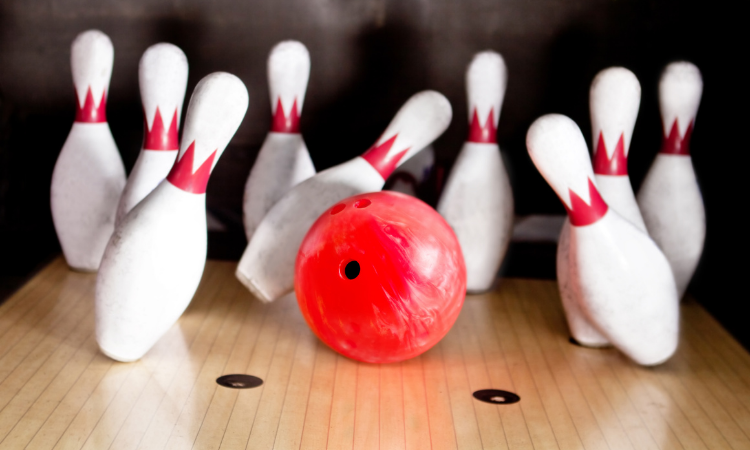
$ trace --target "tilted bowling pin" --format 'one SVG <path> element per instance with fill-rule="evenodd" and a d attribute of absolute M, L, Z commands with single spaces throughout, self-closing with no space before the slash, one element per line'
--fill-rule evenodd
<path fill-rule="evenodd" d="M 144 113 L 144 137 L 141 151 L 133 168 L 119 202 L 116 224 L 119 224 L 126 214 L 155 188 L 167 175 L 173 165 L 179 149 L 178 133 L 183 103 L 187 86 L 188 70 L 187 58 L 180 48 L 168 43 L 159 43 L 150 47 L 144 52 L 139 65 L 139 82 Z"/>
<path fill-rule="evenodd" d="M 442 94 L 434 91 L 423 91 L 413 96 L 402 106 L 385 131 L 372 147 L 360 156 L 323 171 L 294 187 L 276 203 L 261 222 L 249 243 L 239 263 L 236 273 L 237 278 L 259 299 L 266 302 L 272 301 L 293 290 L 293 279 L 295 259 L 304 236 L 315 221 L 328 207 L 345 198 L 357 194 L 381 190 L 388 176 L 401 164 L 416 152 L 430 144 L 448 127 L 452 114 L 450 103 Z"/>
<path fill-rule="evenodd" d="M 627 158 L 640 103 L 641 89 L 636 77 L 630 70 L 620 67 L 612 67 L 599 72 L 591 84 L 589 100 L 594 148 L 593 161 L 595 179 L 600 192 L 607 204 L 642 231 L 646 231 L 628 176 L 627 165 Z M 586 318 L 573 294 L 569 281 L 569 266 L 568 268 L 570 222 L 566 219 L 560 234 L 557 251 L 557 275 L 561 297 L 572 336 L 581 345 L 595 347 L 607 345 L 608 341 Z"/>
<path fill-rule="evenodd" d="M 435 154 L 432 145 L 430 145 L 415 154 L 390 175 L 386 181 L 384 189 L 403 193 L 414 197 L 418 197 L 420 187 L 429 177 L 434 167 L 435 161 Z"/>
<path fill-rule="evenodd" d="M 260 150 L 245 186 L 243 205 L 243 220 L 247 239 L 250 240 L 258 225 L 270 208 L 292 187 L 315 174 L 315 169 L 304 141 L 299 129 L 299 122 L 310 72 L 310 57 L 307 49 L 302 43 L 295 41 L 284 41 L 274 47 L 268 59 L 268 78 L 273 118 L 271 128 Z"/>
<path fill-rule="evenodd" d="M 494 51 L 485 51 L 475 55 L 466 73 L 470 128 L 468 138 L 460 152 L 449 176 L 437 207 L 438 211 L 452 227 L 458 238 L 465 259 L 467 272 L 467 292 L 472 293 L 484 292 L 491 287 L 507 249 L 512 232 L 514 209 L 513 195 L 508 175 L 504 166 L 496 138 L 497 126 L 507 81 L 507 70 L 502 57 Z"/>
<path fill-rule="evenodd" d="M 650 234 L 666 255 L 672 268 L 680 298 L 684 295 L 702 254 L 706 231 L 706 221 L 703 200 L 696 178 L 690 155 L 690 140 L 703 89 L 702 77 L 697 67 L 688 62 L 677 62 L 667 66 L 662 74 L 659 85 L 659 98 L 663 128 L 663 140 L 661 149 L 648 172 L 639 191 L 637 198 L 647 228 Z"/>
<path fill-rule="evenodd" d="M 243 83 L 235 75 L 219 72 L 208 75 L 199 82 L 194 91 L 187 111 L 179 154 L 168 176 L 145 198 L 128 213 L 109 241 L 97 279 L 95 298 L 96 338 L 102 352 L 117 361 L 133 361 L 141 358 L 178 319 L 190 302 L 199 284 L 206 260 L 207 240 L 205 193 L 210 173 L 242 121 L 248 106 L 248 93 Z"/>
<path fill-rule="evenodd" d="M 537 119 L 527 132 L 527 145 L 532 161 L 566 207 L 571 224 L 569 262 L 571 287 L 585 315 L 611 343 L 636 362 L 643 365 L 659 364 L 669 358 L 676 349 L 678 340 L 679 306 L 675 284 L 668 261 L 651 238 L 607 205 L 599 193 L 584 138 L 576 124 L 570 118 L 552 113 Z"/>
<path fill-rule="evenodd" d="M 51 208 L 53 221 L 66 261 L 71 268 L 84 271 L 96 271 L 99 267 L 105 247 L 114 229 L 117 204 L 125 184 L 125 172 L 122 160 L 106 120 L 106 101 L 113 64 L 114 50 L 109 37 L 97 30 L 89 30 L 78 35 L 71 46 L 71 65 L 77 101 L 75 121 L 56 162 L 51 181 Z"/>

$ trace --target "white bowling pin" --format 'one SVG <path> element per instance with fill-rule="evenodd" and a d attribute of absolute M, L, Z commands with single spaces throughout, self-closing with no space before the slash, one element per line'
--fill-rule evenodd
<path fill-rule="evenodd" d="M 207 231 L 206 226 L 205 191 L 211 171 L 242 121 L 248 106 L 248 93 L 243 83 L 235 75 L 219 72 L 207 76 L 196 86 L 187 111 L 179 154 L 168 176 L 145 198 L 128 213 L 109 241 L 97 279 L 95 308 L 96 316 L 96 338 L 102 352 L 117 361 L 132 361 L 141 358 L 178 319 L 190 302 L 200 282 L 206 259 Z"/>
<path fill-rule="evenodd" d="M 589 100 L 594 148 L 593 165 L 597 185 L 602 196 L 609 206 L 642 231 L 646 231 L 628 176 L 627 165 L 627 158 L 640 103 L 641 89 L 636 77 L 630 70 L 620 67 L 612 67 L 599 72 L 591 84 Z M 580 309 L 569 282 L 569 269 L 568 265 L 570 224 L 567 218 L 562 228 L 557 250 L 557 276 L 562 300 L 571 333 L 574 339 L 584 346 L 597 347 L 607 345 L 608 341 L 586 318 Z"/>
<path fill-rule="evenodd" d="M 502 57 L 494 51 L 485 51 L 475 55 L 466 73 L 469 120 L 470 125 L 468 138 L 460 152 L 449 176 L 437 207 L 438 211 L 451 226 L 457 236 L 464 255 L 467 271 L 467 291 L 472 294 L 488 290 L 494 281 L 507 249 L 512 232 L 514 209 L 513 195 L 508 175 L 504 166 L 496 138 L 496 132 L 507 82 L 507 70 Z"/>
<path fill-rule="evenodd" d="M 127 213 L 153 190 L 167 175 L 173 165 L 179 149 L 178 133 L 183 103 L 187 86 L 188 70 L 187 58 L 180 48 L 168 43 L 159 43 L 150 47 L 144 52 L 139 65 L 139 82 L 144 113 L 144 137 L 141 150 L 121 196 L 117 212 L 116 225 L 118 225 Z"/>
<path fill-rule="evenodd" d="M 326 209 L 336 202 L 352 195 L 381 190 L 388 176 L 401 164 L 416 152 L 430 144 L 448 127 L 452 114 L 450 103 L 442 94 L 434 91 L 423 91 L 413 96 L 402 106 L 385 131 L 373 146 L 362 155 L 321 172 L 293 188 L 275 204 L 258 226 L 239 263 L 236 273 L 237 278 L 259 299 L 266 302 L 272 301 L 293 290 L 294 263 L 300 245 L 309 228 Z"/>
<path fill-rule="evenodd" d="M 531 159 L 566 207 L 570 221 L 570 283 L 583 311 L 589 320 L 611 343 L 636 362 L 643 365 L 659 364 L 669 358 L 676 349 L 678 340 L 679 306 L 675 284 L 668 261 L 653 240 L 609 206 L 600 195 L 595 179 L 584 138 L 576 124 L 570 119 L 561 115 L 551 114 L 537 119 L 527 132 L 527 146 Z"/>
<path fill-rule="evenodd" d="M 697 67 L 688 62 L 677 62 L 667 66 L 662 74 L 659 85 L 659 97 L 663 129 L 663 139 L 662 146 L 646 176 L 637 197 L 644 220 L 650 234 L 666 255 L 672 268 L 680 297 L 684 295 L 702 254 L 706 231 L 706 221 L 703 200 L 696 178 L 690 155 L 690 140 L 703 89 L 702 77 Z"/>
<path fill-rule="evenodd" d="M 106 120 L 106 101 L 113 64 L 114 52 L 110 38 L 100 31 L 91 29 L 78 35 L 71 46 L 71 65 L 77 101 L 75 121 L 56 162 L 51 181 L 51 208 L 53 221 L 66 261 L 71 268 L 84 271 L 96 271 L 99 267 L 106 244 L 114 229 L 116 207 L 125 183 L 125 171 L 120 155 Z"/>
<path fill-rule="evenodd" d="M 415 154 L 400 166 L 389 177 L 386 181 L 384 189 L 403 193 L 417 198 L 420 185 L 428 179 L 434 167 L 435 161 L 435 154 L 432 145 L 430 145 Z"/>
<path fill-rule="evenodd" d="M 243 205 L 243 220 L 247 239 L 250 240 L 258 225 L 268 211 L 289 189 L 315 174 L 315 169 L 304 141 L 299 129 L 299 120 L 302 109 L 310 71 L 310 57 L 307 49 L 302 43 L 295 41 L 285 41 L 275 45 L 268 58 L 268 75 L 269 89 L 273 118 L 271 128 L 258 154 L 245 186 Z"/>

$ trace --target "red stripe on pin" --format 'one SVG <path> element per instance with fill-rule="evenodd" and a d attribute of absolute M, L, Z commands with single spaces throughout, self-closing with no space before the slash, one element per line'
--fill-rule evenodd
<path fill-rule="evenodd" d="M 183 156 L 176 160 L 170 172 L 167 177 L 167 180 L 176 187 L 186 192 L 197 194 L 202 194 L 206 192 L 207 185 L 211 172 L 214 159 L 216 155 L 216 150 L 207 158 L 195 172 L 193 172 L 195 147 L 194 140 L 187 149 Z"/>
<path fill-rule="evenodd" d="M 169 129 L 165 128 L 159 108 L 157 106 L 152 127 L 149 131 L 147 120 L 144 113 L 145 126 L 145 131 L 143 148 L 149 150 L 179 150 L 177 123 L 177 108 L 174 113 Z"/>
<path fill-rule="evenodd" d="M 81 107 L 77 89 L 76 92 L 76 114 L 75 121 L 85 123 L 102 123 L 106 122 L 106 91 L 102 91 L 102 96 L 98 106 L 96 106 L 90 85 L 89 85 L 85 98 L 83 107 Z"/>
<path fill-rule="evenodd" d="M 300 117 L 297 104 L 297 99 L 294 100 L 290 113 L 286 115 L 280 98 L 278 98 L 277 103 L 276 110 L 273 117 L 271 129 L 270 132 L 285 133 L 299 133 L 299 123 Z"/>
<path fill-rule="evenodd" d="M 481 143 L 497 143 L 496 137 L 497 131 L 494 121 L 494 113 L 493 108 L 491 108 L 484 126 L 481 125 L 480 122 L 477 109 L 475 107 L 469 129 L 469 135 L 467 139 L 468 142 Z"/>
<path fill-rule="evenodd" d="M 395 169 L 402 158 L 410 148 L 407 148 L 400 152 L 393 155 L 389 158 L 388 155 L 398 135 L 396 134 L 379 145 L 374 146 L 365 152 L 361 157 L 373 166 L 378 173 L 382 176 L 385 181 Z"/>
<path fill-rule="evenodd" d="M 675 119 L 670 131 L 669 136 L 664 136 L 660 153 L 688 156 L 690 155 L 690 143 L 693 127 L 693 120 L 688 125 L 684 137 L 680 137 L 679 129 L 677 119 Z"/>
<path fill-rule="evenodd" d="M 569 215 L 570 221 L 573 226 L 584 226 L 593 224 L 602 218 L 608 210 L 608 206 L 599 193 L 593 182 L 589 178 L 588 184 L 590 204 L 588 204 L 570 188 L 569 191 L 571 205 L 569 208 L 565 202 L 563 202 Z"/>
<path fill-rule="evenodd" d="M 621 134 L 611 157 L 608 157 L 606 146 L 603 138 L 603 134 L 600 132 L 596 151 L 594 157 L 594 173 L 600 175 L 626 176 L 628 174 L 627 167 L 627 158 L 624 149 L 624 135 Z"/>

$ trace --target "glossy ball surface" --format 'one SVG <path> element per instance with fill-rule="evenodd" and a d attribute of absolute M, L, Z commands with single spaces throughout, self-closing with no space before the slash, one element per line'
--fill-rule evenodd
<path fill-rule="evenodd" d="M 351 197 L 336 204 L 323 213 L 307 233 L 298 253 L 295 268 L 295 289 L 299 305 L 308 324 L 319 338 L 339 353 L 357 360 L 373 363 L 397 362 L 419 355 L 433 346 L 447 333 L 457 318 L 464 301 L 466 286 L 466 270 L 460 246 L 452 229 L 434 209 L 416 198 L 394 192 L 375 192 Z"/>

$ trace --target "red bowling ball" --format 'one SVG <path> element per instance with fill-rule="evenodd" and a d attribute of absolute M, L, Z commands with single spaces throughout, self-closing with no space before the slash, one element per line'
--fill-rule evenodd
<path fill-rule="evenodd" d="M 464 301 L 466 285 L 466 269 L 459 243 L 451 228 L 433 208 L 416 198 L 393 192 L 375 192 L 351 197 L 336 204 L 321 215 L 308 232 L 297 255 L 295 270 L 295 289 L 299 305 L 308 324 L 319 338 L 339 353 L 357 360 L 373 363 L 398 362 L 421 354 L 437 343 L 449 330 L 456 320 Z"/>

